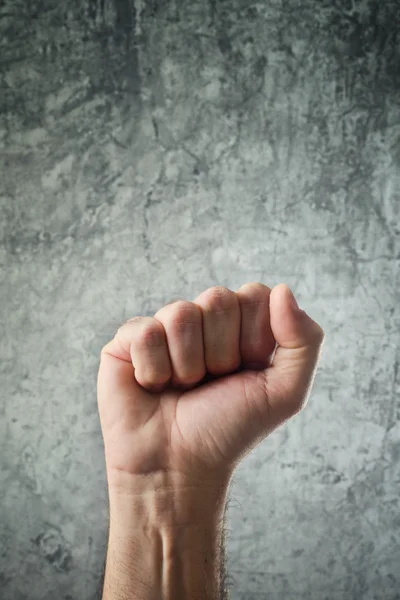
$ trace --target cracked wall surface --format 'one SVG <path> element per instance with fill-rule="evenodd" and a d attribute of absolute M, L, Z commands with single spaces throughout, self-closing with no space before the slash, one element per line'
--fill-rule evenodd
<path fill-rule="evenodd" d="M 98 600 L 107 541 L 108 511 L 103 447 L 96 403 L 96 381 L 100 350 L 125 320 L 135 315 L 151 315 L 173 298 L 191 299 L 215 284 L 235 290 L 247 281 L 290 284 L 303 308 L 324 327 L 327 336 L 320 368 L 307 409 L 264 441 L 239 467 L 232 487 L 228 513 L 228 564 L 233 600 L 394 600 L 400 598 L 400 401 L 399 343 L 400 175 L 400 8 L 397 0 L 310 0 L 232 1 L 37 0 L 27 3 L 5 0 L 0 3 L 0 306 L 0 480 L 0 600 Z"/>

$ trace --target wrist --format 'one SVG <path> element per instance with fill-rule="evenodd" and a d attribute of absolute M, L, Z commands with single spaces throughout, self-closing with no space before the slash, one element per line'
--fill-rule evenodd
<path fill-rule="evenodd" d="M 109 487 L 110 526 L 120 527 L 121 523 L 126 531 L 128 527 L 134 531 L 137 527 L 142 527 L 144 522 L 151 527 L 158 526 L 180 528 L 202 526 L 208 521 L 216 521 L 222 518 L 230 482 L 230 478 L 221 476 L 217 479 L 204 481 L 192 478 L 189 480 L 180 476 L 163 473 L 152 474 L 151 476 L 135 475 L 120 472 L 108 477 Z"/>
<path fill-rule="evenodd" d="M 133 600 L 188 600 L 219 600 L 223 574 L 224 557 L 223 538 L 225 508 L 229 482 L 223 483 L 218 487 L 214 485 L 205 486 L 174 480 L 161 474 L 150 481 L 122 476 L 118 485 L 109 486 L 110 516 L 109 544 L 103 600 L 119 600 L 117 589 L 123 587 L 125 595 Z"/>

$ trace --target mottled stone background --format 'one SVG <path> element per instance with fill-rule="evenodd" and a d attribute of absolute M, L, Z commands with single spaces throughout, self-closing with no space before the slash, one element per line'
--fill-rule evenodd
<path fill-rule="evenodd" d="M 102 441 L 96 403 L 96 381 L 100 350 L 123 321 L 137 314 L 153 315 L 162 305 L 178 297 L 190 299 L 217 283 L 234 290 L 247 281 L 290 284 L 303 306 L 327 331 L 322 363 L 307 410 L 262 443 L 241 465 L 233 485 L 229 509 L 228 564 L 233 600 L 391 600 L 400 598 L 400 374 L 399 369 L 400 143 L 400 1 L 296 0 L 169 0 L 30 0 L 0 1 L 0 166 L 1 371 L 0 600 L 99 600 L 107 537 L 107 495 Z"/>

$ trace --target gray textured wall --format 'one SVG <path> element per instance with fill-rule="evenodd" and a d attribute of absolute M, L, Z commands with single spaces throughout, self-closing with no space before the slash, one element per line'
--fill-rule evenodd
<path fill-rule="evenodd" d="M 398 1 L 294 0 L 157 1 L 123 0 L 3 0 L 0 4 L 1 283 L 0 522 L 0 600 L 95 600 L 104 562 L 107 528 L 107 496 L 102 442 L 96 404 L 96 381 L 100 350 L 123 321 L 137 314 L 152 315 L 172 298 L 192 299 L 213 284 L 236 289 L 247 281 L 288 282 L 304 307 L 324 328 L 327 335 L 322 363 L 307 410 L 267 439 L 242 463 L 234 481 L 229 512 L 228 562 L 233 600 L 391 600 L 400 597 L 400 475 L 399 268 L 400 238 L 400 6 Z"/>

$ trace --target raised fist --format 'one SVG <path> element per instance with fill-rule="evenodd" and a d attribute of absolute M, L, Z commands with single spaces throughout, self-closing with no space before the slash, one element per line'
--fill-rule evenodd
<path fill-rule="evenodd" d="M 298 307 L 288 286 L 281 284 L 271 289 L 260 283 L 247 283 L 236 292 L 217 286 L 206 290 L 193 302 L 181 300 L 164 306 L 152 317 L 134 317 L 119 328 L 114 338 L 102 349 L 98 380 L 98 405 L 104 440 L 108 482 L 110 486 L 122 487 L 137 477 L 148 480 L 155 476 L 179 485 L 212 485 L 220 478 L 229 477 L 242 458 L 272 431 L 303 408 L 310 393 L 324 339 L 324 333 L 320 326 Z"/>

